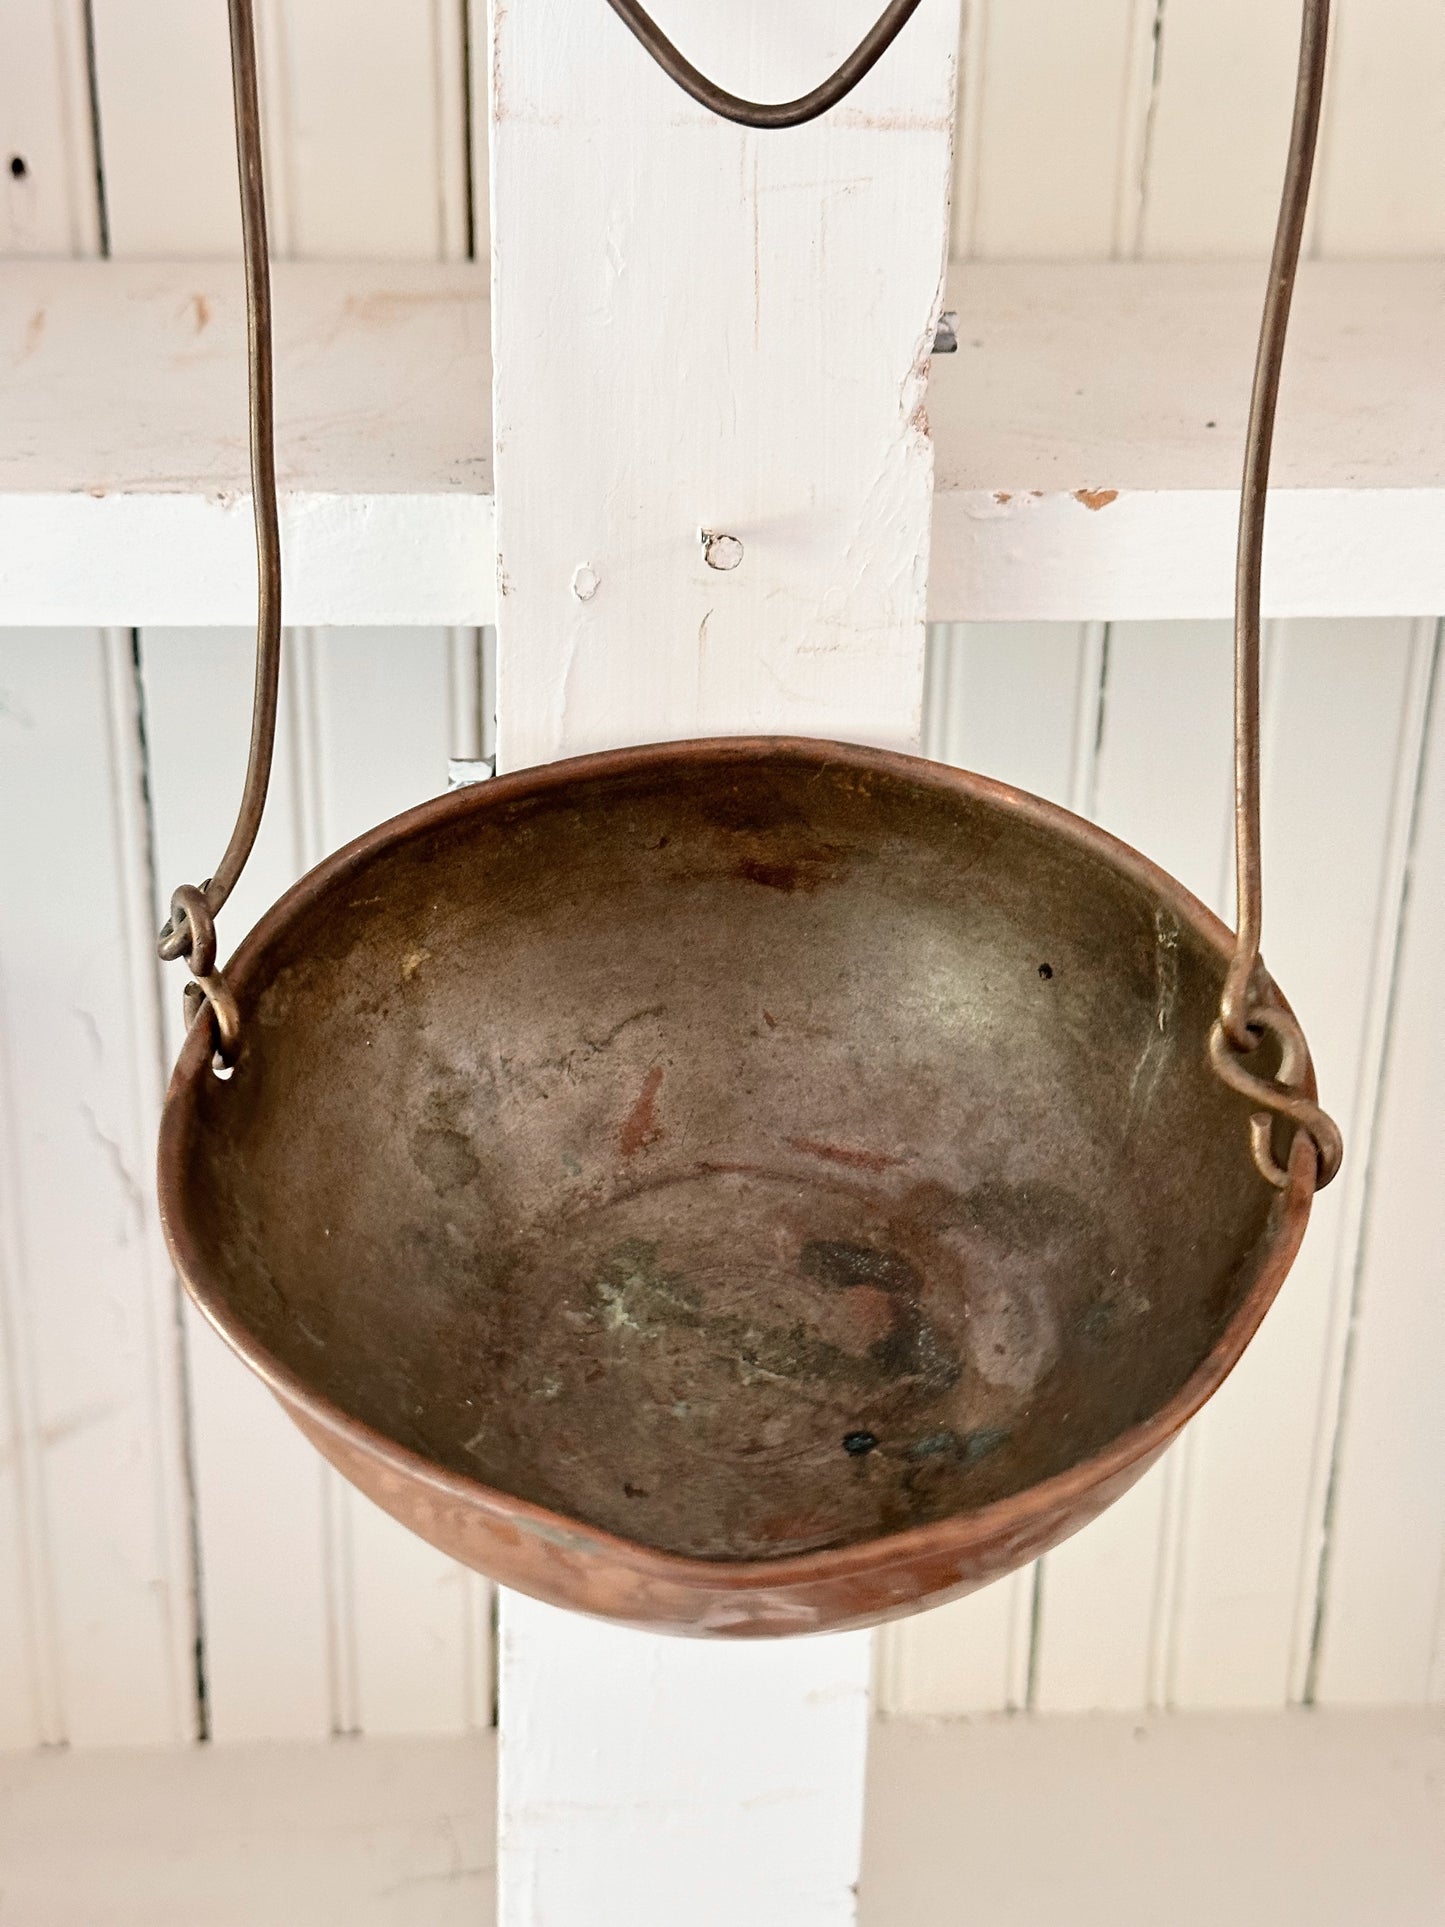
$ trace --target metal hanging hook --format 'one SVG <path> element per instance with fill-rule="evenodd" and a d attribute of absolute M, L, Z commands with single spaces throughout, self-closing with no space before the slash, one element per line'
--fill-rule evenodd
<path fill-rule="evenodd" d="M 813 90 L 791 101 L 776 103 L 751 102 L 716 85 L 691 64 L 636 0 L 608 0 L 611 7 L 666 74 L 697 102 L 721 118 L 752 128 L 785 128 L 803 124 L 824 114 L 852 91 L 883 55 L 920 4 L 920 0 L 891 0 L 880 18 L 836 70 Z"/>
<path fill-rule="evenodd" d="M 260 116 L 252 0 L 229 0 L 230 42 L 248 320 L 250 459 L 258 564 L 257 648 L 251 736 L 242 798 L 231 837 L 213 876 L 199 887 L 183 884 L 172 895 L 170 916 L 160 932 L 157 948 L 162 960 L 186 959 L 192 972 L 186 1007 L 192 1022 L 204 1006 L 215 1029 L 217 1055 L 226 1063 L 232 1062 L 240 1028 L 235 1003 L 216 964 L 215 916 L 232 893 L 254 845 L 264 811 L 274 750 L 281 650 L 281 559 L 275 471 L 271 300 Z"/>
<path fill-rule="evenodd" d="M 1250 1136 L 1256 1164 L 1271 1183 L 1283 1188 L 1290 1180 L 1271 1150 L 1272 1119 L 1291 1120 L 1313 1140 L 1317 1157 L 1317 1188 L 1328 1184 L 1339 1169 L 1344 1146 L 1337 1125 L 1301 1088 L 1308 1071 L 1308 1055 L 1296 1021 L 1260 994 L 1269 988 L 1260 961 L 1263 910 L 1260 814 L 1260 614 L 1263 538 L 1273 434 L 1281 370 L 1318 135 L 1327 49 L 1329 0 L 1304 0 L 1296 91 L 1287 163 L 1258 343 L 1249 414 L 1239 519 L 1235 587 L 1235 837 L 1237 892 L 1237 937 L 1209 1047 L 1210 1060 L 1221 1080 L 1260 1104 Z M 1283 1046 L 1278 1075 L 1266 1080 L 1240 1061 L 1258 1050 L 1269 1035 Z"/>

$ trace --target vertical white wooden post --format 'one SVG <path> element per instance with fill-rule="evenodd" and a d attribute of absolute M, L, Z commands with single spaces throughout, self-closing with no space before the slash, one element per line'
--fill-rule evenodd
<path fill-rule="evenodd" d="M 912 747 L 920 725 L 932 456 L 923 396 L 945 261 L 958 0 L 928 0 L 857 94 L 820 124 L 755 134 L 714 119 L 677 92 L 600 0 L 492 0 L 491 91 L 496 480 L 499 532 L 499 765 L 513 768 L 600 746 L 726 732 L 804 733 Z M 502 1604 L 500 1922 L 509 1927 L 836 1927 L 855 1919 L 871 1642 L 865 1634 L 755 1647 L 667 1640 L 591 1624 L 509 1595 Z M 661 23 L 705 72 L 753 98 L 790 98 L 821 79 L 871 23 L 878 1 L 670 0 Z M 710 567 L 700 532 L 735 537 L 734 568 Z"/>

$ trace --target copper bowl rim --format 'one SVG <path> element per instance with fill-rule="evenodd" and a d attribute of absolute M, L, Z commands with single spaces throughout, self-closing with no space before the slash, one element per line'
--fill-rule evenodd
<path fill-rule="evenodd" d="M 1259 1273 L 1211 1350 L 1174 1395 L 1149 1417 L 1058 1474 L 975 1510 L 844 1545 L 771 1559 L 733 1560 L 668 1552 L 571 1518 L 432 1463 L 341 1409 L 263 1347 L 231 1308 L 192 1233 L 186 1211 L 186 1146 L 196 1123 L 194 1092 L 209 1069 L 208 1026 L 193 1027 L 179 1054 L 166 1096 L 157 1148 L 160 1216 L 171 1255 L 191 1298 L 218 1333 L 283 1402 L 325 1432 L 410 1481 L 498 1524 L 656 1582 L 717 1591 L 782 1593 L 922 1561 L 967 1564 L 971 1554 L 1079 1506 L 1093 1490 L 1159 1452 L 1222 1384 L 1259 1326 L 1293 1261 L 1304 1233 L 1315 1187 L 1315 1158 L 1304 1133 L 1297 1134 L 1290 1159 L 1290 1183 L 1274 1216 Z M 1007 810 L 1122 872 L 1164 904 L 1228 961 L 1234 935 L 1192 893 L 1136 850 L 1061 807 L 987 777 L 908 754 L 840 742 L 779 736 L 706 738 L 612 750 L 527 768 L 435 797 L 367 831 L 304 875 L 259 919 L 224 970 L 241 1007 L 273 941 L 340 880 L 414 834 L 527 797 L 565 790 L 571 783 L 638 771 L 779 760 L 900 778 Z M 1306 1088 L 1316 1094 L 1311 1065 Z"/>

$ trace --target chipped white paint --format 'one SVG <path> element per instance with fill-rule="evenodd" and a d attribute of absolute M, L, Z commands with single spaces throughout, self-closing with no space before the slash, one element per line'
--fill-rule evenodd
<path fill-rule="evenodd" d="M 1110 267 L 962 266 L 951 274 L 949 302 L 959 310 L 960 352 L 935 361 L 928 402 L 938 453 L 929 606 L 933 618 L 1149 620 L 1228 616 L 1231 606 L 1238 481 L 1264 271 L 1260 265 L 1119 264 Z M 1281 395 L 1264 576 L 1267 615 L 1416 615 L 1445 606 L 1445 388 L 1439 344 L 1445 337 L 1445 264 L 1308 265 L 1301 275 Z"/>
<path fill-rule="evenodd" d="M 491 75 L 493 284 L 499 569 L 499 759 L 504 769 L 603 746 L 718 732 L 793 732 L 910 746 L 919 736 L 932 455 L 923 406 L 927 363 L 941 302 L 957 5 L 929 0 L 854 98 L 822 123 L 785 133 L 746 133 L 685 102 L 604 7 L 496 3 Z M 871 1642 L 862 1633 L 790 1644 L 701 1644 L 618 1631 L 502 1596 L 500 1920 L 508 1927 L 586 1920 L 600 1927 L 846 1926 L 855 1916 Z M 771 8 L 713 9 L 694 0 L 666 23 L 724 85 L 774 98 L 812 83 L 863 30 L 872 3 Z M 595 594 L 577 594 L 578 558 L 595 577 Z"/>

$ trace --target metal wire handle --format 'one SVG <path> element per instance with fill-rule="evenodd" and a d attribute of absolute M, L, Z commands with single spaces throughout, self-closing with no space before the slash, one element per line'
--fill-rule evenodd
<path fill-rule="evenodd" d="M 213 876 L 200 886 L 180 885 L 171 897 L 170 916 L 158 936 L 158 953 L 164 961 L 185 957 L 193 977 L 187 988 L 187 1011 L 192 1022 L 204 1005 L 214 1018 L 217 1055 L 226 1063 L 233 1061 L 239 1033 L 239 1013 L 216 962 L 215 916 L 230 896 L 252 851 L 263 815 L 274 751 L 281 648 L 281 559 L 275 473 L 271 298 L 254 24 L 252 0 L 229 0 L 230 42 L 248 320 L 250 459 L 259 576 L 255 683 L 250 744 L 242 798 L 230 840 Z"/>
<path fill-rule="evenodd" d="M 608 0 L 611 7 L 666 74 L 690 96 L 719 117 L 752 128 L 782 128 L 800 125 L 821 115 L 852 91 L 883 55 L 919 5 L 921 0 L 893 0 L 857 47 L 825 81 L 806 94 L 781 104 L 752 102 L 724 90 L 701 73 L 679 51 L 636 0 Z"/>
<path fill-rule="evenodd" d="M 1240 506 L 1235 605 L 1235 836 L 1239 910 L 1236 945 L 1209 1045 L 1209 1060 L 1221 1080 L 1259 1105 L 1250 1127 L 1253 1156 L 1264 1177 L 1281 1189 L 1291 1181 L 1271 1149 L 1274 1119 L 1291 1121 L 1314 1143 L 1318 1187 L 1330 1183 L 1343 1157 L 1340 1130 L 1304 1089 L 1310 1059 L 1298 1024 L 1270 996 L 1272 987 L 1261 963 L 1262 895 L 1260 820 L 1260 596 L 1264 518 L 1280 372 L 1318 133 L 1330 0 L 1303 0 L 1299 69 L 1287 167 L 1256 360 Z M 212 1017 L 218 1058 L 233 1061 L 240 1030 L 237 1005 L 216 963 L 215 915 L 229 898 L 251 852 L 262 819 L 273 757 L 281 649 L 281 559 L 275 476 L 270 281 L 252 0 L 228 0 L 234 107 L 247 298 L 251 469 L 259 575 L 256 674 L 248 765 L 236 824 L 215 874 L 201 886 L 180 885 L 157 943 L 162 959 L 186 958 L 192 973 L 186 1001 L 192 1022 L 204 1006 Z M 720 116 L 753 127 L 791 127 L 818 116 L 847 94 L 885 52 L 921 0 L 893 0 L 867 36 L 826 82 L 795 101 L 770 105 L 748 102 L 715 86 L 683 57 L 635 0 L 608 2 L 666 73 L 694 98 Z M 1270 1037 L 1279 1045 L 1279 1072 L 1263 1078 L 1243 1063 Z"/>
<path fill-rule="evenodd" d="M 251 738 L 242 797 L 231 838 L 213 875 L 202 884 L 178 886 L 156 946 L 163 961 L 185 958 L 193 976 L 185 994 L 190 1021 L 207 1008 L 214 1023 L 216 1054 L 223 1063 L 233 1062 L 239 1036 L 239 1011 L 216 961 L 215 917 L 231 894 L 252 851 L 263 815 L 273 758 L 281 655 L 281 559 L 275 473 L 271 300 L 253 0 L 228 0 L 230 44 L 248 320 L 250 459 L 259 576 L 256 661 Z M 747 102 L 719 88 L 693 68 L 634 0 L 610 0 L 610 4 L 663 69 L 699 102 L 721 116 L 753 127 L 787 127 L 819 116 L 855 87 L 890 45 L 921 0 L 893 0 L 873 28 L 827 81 L 796 101 L 771 105 Z"/>
<path fill-rule="evenodd" d="M 1272 1184 L 1285 1189 L 1290 1175 L 1272 1153 L 1273 1119 L 1290 1120 L 1314 1142 L 1318 1189 L 1329 1183 L 1339 1170 L 1344 1148 L 1338 1126 L 1302 1089 L 1309 1067 L 1308 1051 L 1296 1020 L 1268 997 L 1272 987 L 1260 959 L 1263 911 L 1260 812 L 1260 611 L 1264 522 L 1279 382 L 1318 134 L 1327 50 L 1329 0 L 1304 0 L 1293 122 L 1252 385 L 1239 518 L 1235 587 L 1235 839 L 1237 890 L 1237 937 L 1209 1047 L 1210 1062 L 1222 1081 L 1261 1106 L 1252 1121 L 1251 1144 L 1256 1165 Z M 1271 1036 L 1282 1048 L 1278 1074 L 1266 1080 L 1242 1063 Z"/>

